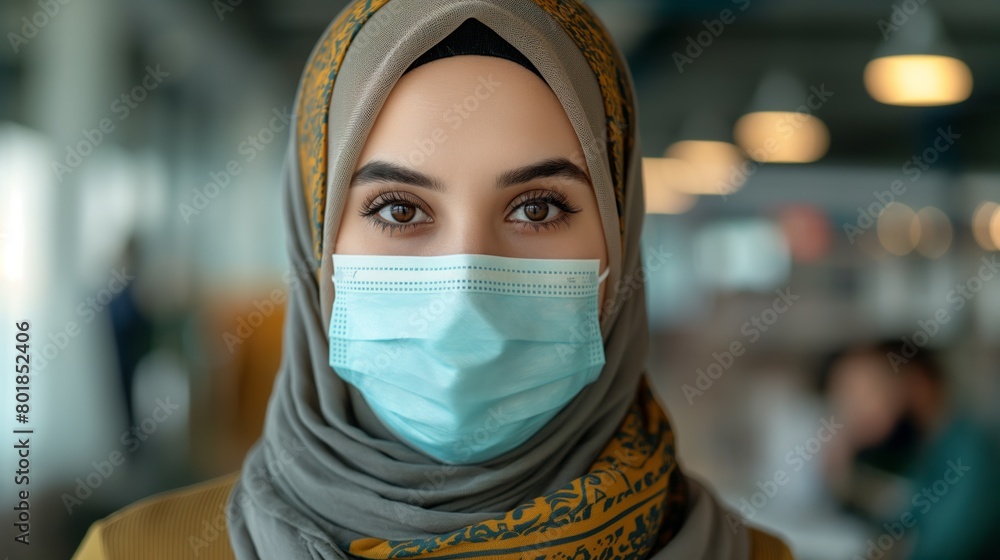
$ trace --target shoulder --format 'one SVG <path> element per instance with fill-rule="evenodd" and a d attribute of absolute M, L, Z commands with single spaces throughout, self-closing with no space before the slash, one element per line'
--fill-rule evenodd
<path fill-rule="evenodd" d="M 196 556 L 200 559 L 233 559 L 234 555 L 230 546 L 226 523 L 226 505 L 230 491 L 240 476 L 238 471 L 193 485 L 151 496 L 128 506 L 92 525 L 76 553 L 73 560 L 113 560 L 121 558 L 183 558 Z"/>
<path fill-rule="evenodd" d="M 757 529 L 748 527 L 750 555 L 749 556 L 751 560 L 794 560 L 790 550 L 785 543 L 778 538 L 770 534 Z"/>
<path fill-rule="evenodd" d="M 696 477 L 685 474 L 683 480 L 687 483 L 689 505 L 686 517 L 676 537 L 668 543 L 662 558 L 712 558 L 738 560 L 794 560 L 790 550 L 781 539 L 752 525 L 741 515 L 726 508 L 713 491 Z"/>

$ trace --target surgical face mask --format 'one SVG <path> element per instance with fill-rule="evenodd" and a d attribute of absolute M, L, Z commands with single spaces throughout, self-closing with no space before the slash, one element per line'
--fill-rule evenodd
<path fill-rule="evenodd" d="M 490 460 L 520 445 L 544 426 L 584 388 L 597 379 L 606 361 L 598 318 L 598 289 L 609 270 L 598 276 L 599 259 L 530 259 L 472 254 L 427 256 L 333 255 L 335 298 L 330 325 L 330 365 L 343 380 L 357 388 L 382 423 L 408 445 L 442 462 L 467 464 Z"/>

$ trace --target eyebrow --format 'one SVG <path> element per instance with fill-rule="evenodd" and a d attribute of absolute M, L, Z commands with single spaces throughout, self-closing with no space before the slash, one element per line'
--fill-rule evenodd
<path fill-rule="evenodd" d="M 351 180 L 350 187 L 368 183 L 401 183 L 429 189 L 435 191 L 441 191 L 445 188 L 440 182 L 424 174 L 397 164 L 380 160 L 374 160 L 367 163 L 354 173 Z"/>
<path fill-rule="evenodd" d="M 565 158 L 560 157 L 545 160 L 505 172 L 498 177 L 495 188 L 499 190 L 515 185 L 525 183 L 538 178 L 559 177 L 581 181 L 590 186 L 590 181 L 586 172 L 576 164 Z"/>
<path fill-rule="evenodd" d="M 446 189 L 439 180 L 409 168 L 393 163 L 381 160 L 374 160 L 365 164 L 353 174 L 350 185 L 352 187 L 362 184 L 388 182 L 406 184 L 435 191 L 442 191 Z M 589 177 L 583 169 L 566 158 L 559 157 L 545 160 L 503 172 L 496 178 L 495 189 L 500 190 L 540 178 L 561 177 L 576 180 L 590 185 Z"/>

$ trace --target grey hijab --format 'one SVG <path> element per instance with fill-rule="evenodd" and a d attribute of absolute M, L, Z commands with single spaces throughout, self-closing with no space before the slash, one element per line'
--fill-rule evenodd
<path fill-rule="evenodd" d="M 605 65 L 615 69 L 617 77 L 594 73 L 592 60 L 609 55 L 596 49 L 585 54 L 571 34 L 604 33 L 595 17 L 577 1 L 512 0 L 358 0 L 346 6 L 315 48 L 300 87 L 283 180 L 284 208 L 292 267 L 298 274 L 290 292 L 284 334 L 284 354 L 269 403 L 263 435 L 247 455 L 239 479 L 229 497 L 228 533 L 237 558 L 348 558 L 348 543 L 360 538 L 411 539 L 444 533 L 506 513 L 524 502 L 552 492 L 587 473 L 591 463 L 613 435 L 634 399 L 645 365 L 648 343 L 640 238 L 644 208 L 631 76 L 614 44 Z M 610 263 L 609 292 L 601 327 L 605 343 L 606 364 L 598 380 L 582 390 L 552 421 L 522 445 L 488 462 L 470 465 L 442 465 L 403 444 L 380 423 L 357 390 L 341 381 L 328 364 L 328 328 L 333 299 L 331 251 L 346 198 L 346 190 L 367 135 L 391 88 L 411 63 L 470 17 L 483 22 L 530 59 L 559 98 L 580 140 L 600 209 Z M 747 558 L 747 532 L 740 527 L 730 530 L 716 501 L 692 483 L 686 522 L 654 559 Z M 601 80 L 610 79 L 621 100 L 624 112 L 602 96 Z M 554 20 L 553 13 L 573 22 L 570 29 Z"/>

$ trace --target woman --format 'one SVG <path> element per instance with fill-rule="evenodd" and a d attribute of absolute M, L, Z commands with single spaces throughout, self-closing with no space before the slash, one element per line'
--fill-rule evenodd
<path fill-rule="evenodd" d="M 672 428 L 643 375 L 648 343 L 639 238 L 644 210 L 632 83 L 623 59 L 594 14 L 575 0 L 370 0 L 354 2 L 344 9 L 315 48 L 301 82 L 284 186 L 293 266 L 318 273 L 290 294 L 283 363 L 272 393 L 263 435 L 238 474 L 151 499 L 94 525 L 79 558 L 154 557 L 249 558 L 791 558 L 779 540 L 748 528 L 677 468 Z M 225 519 L 227 531 L 205 531 Z"/>

